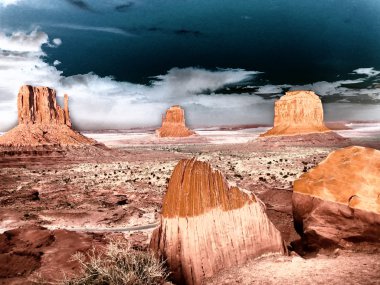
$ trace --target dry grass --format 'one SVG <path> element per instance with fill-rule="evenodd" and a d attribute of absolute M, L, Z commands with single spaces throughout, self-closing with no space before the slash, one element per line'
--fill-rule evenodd
<path fill-rule="evenodd" d="M 163 263 L 156 259 L 152 253 L 134 250 L 130 248 L 128 243 L 119 241 L 115 242 L 111 242 L 102 253 L 97 252 L 93 249 L 87 254 L 76 254 L 74 257 L 80 264 L 82 268 L 82 274 L 77 277 L 63 281 L 61 285 L 150 285 L 158 285 L 166 282 L 168 275 Z"/>

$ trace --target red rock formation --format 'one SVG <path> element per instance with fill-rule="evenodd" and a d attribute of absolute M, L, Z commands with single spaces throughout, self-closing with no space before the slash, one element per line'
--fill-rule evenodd
<path fill-rule="evenodd" d="M 270 136 L 279 136 L 305 134 L 331 131 L 323 124 L 323 110 L 321 101 L 315 93 L 311 91 L 292 91 L 287 93 L 275 102 L 274 127 L 265 133 L 260 135 L 261 137 Z"/>
<path fill-rule="evenodd" d="M 27 85 L 23 85 L 20 89 L 18 96 L 18 119 L 19 125 L 0 137 L 0 145 L 13 146 L 26 146 L 49 145 L 69 145 L 96 144 L 94 140 L 85 137 L 79 133 L 71 129 L 71 121 L 69 116 L 68 101 L 68 95 L 64 96 L 64 108 L 62 109 L 57 103 L 55 90 L 45 87 L 34 87 Z"/>
<path fill-rule="evenodd" d="M 174 169 L 163 204 L 161 223 L 160 227 L 153 232 L 151 243 L 151 247 L 167 261 L 175 281 L 179 284 L 201 284 L 204 278 L 210 277 L 223 269 L 246 262 L 249 258 L 256 257 L 265 253 L 284 253 L 284 248 L 280 233 L 269 220 L 266 215 L 263 203 L 252 194 L 244 192 L 235 187 L 229 187 L 226 180 L 219 171 L 212 170 L 210 164 L 193 160 L 181 160 Z"/>
<path fill-rule="evenodd" d="M 180 106 L 176 105 L 171 107 L 167 110 L 165 115 L 162 119 L 162 127 L 155 131 L 158 137 L 188 137 L 196 133 L 186 127 L 185 122 L 184 110 Z"/>
<path fill-rule="evenodd" d="M 333 245 L 345 246 L 347 241 L 373 241 L 380 242 L 380 151 L 369 148 L 354 146 L 337 150 L 331 153 L 324 161 L 294 182 L 293 201 L 294 222 L 296 229 L 303 238 L 306 244 L 312 248 L 321 247 L 327 247 Z"/>
<path fill-rule="evenodd" d="M 19 124 L 64 124 L 71 126 L 68 110 L 68 97 L 66 94 L 64 99 L 65 103 L 64 110 L 56 103 L 56 94 L 55 90 L 45 87 L 36 87 L 25 85 L 20 88 L 18 96 L 18 118 Z"/>
<path fill-rule="evenodd" d="M 62 280 L 66 277 L 80 272 L 80 266 L 79 262 L 72 259 L 73 255 L 78 252 L 88 252 L 94 246 L 99 248 L 106 243 L 95 239 L 89 234 L 63 230 L 57 230 L 51 231 L 41 227 L 33 226 L 27 226 L 21 228 L 10 230 L 0 234 L 0 284 L 35 284 L 32 280 L 36 281 L 39 274 L 46 281 L 50 281 L 57 283 L 52 281 Z"/>
<path fill-rule="evenodd" d="M 72 126 L 70 118 L 69 108 L 68 105 L 69 99 L 67 94 L 65 94 L 64 97 L 64 110 L 65 118 L 64 123 L 71 128 Z"/>
<path fill-rule="evenodd" d="M 312 133 L 299 135 L 275 136 L 268 136 L 260 138 L 251 142 L 256 144 L 262 147 L 268 147 L 272 149 L 276 147 L 298 146 L 327 147 L 343 147 L 347 146 L 352 145 L 351 140 L 343 137 L 336 133 L 332 131 L 328 132 L 320 133 Z"/>

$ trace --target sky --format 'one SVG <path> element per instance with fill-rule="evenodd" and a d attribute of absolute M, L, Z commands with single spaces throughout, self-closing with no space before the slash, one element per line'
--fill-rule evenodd
<path fill-rule="evenodd" d="M 6 131 L 17 124 L 17 111 L 16 100 L 19 87 L 24 84 L 48 86 L 57 90 L 60 102 L 65 93 L 69 94 L 71 115 L 75 127 L 82 130 L 101 129 L 119 129 L 158 126 L 164 111 L 172 105 L 179 104 L 185 108 L 187 122 L 193 127 L 241 124 L 272 124 L 274 100 L 289 90 L 313 90 L 322 98 L 326 120 L 380 120 L 380 16 L 380 0 L 266 0 L 110 0 L 106 1 L 82 0 L 0 0 L 0 131 Z"/>

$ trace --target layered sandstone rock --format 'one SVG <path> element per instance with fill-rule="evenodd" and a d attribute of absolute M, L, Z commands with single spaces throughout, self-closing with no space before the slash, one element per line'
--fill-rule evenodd
<path fill-rule="evenodd" d="M 0 145 L 13 146 L 27 146 L 50 145 L 79 145 L 96 144 L 94 140 L 90 139 L 71 129 L 71 122 L 69 114 L 68 101 L 68 96 L 64 95 L 64 108 L 62 109 L 57 103 L 55 90 L 45 87 L 36 87 L 25 85 L 20 88 L 18 96 L 18 126 L 8 132 L 0 137 Z"/>
<path fill-rule="evenodd" d="M 19 124 L 64 124 L 71 127 L 71 122 L 69 117 L 68 104 L 68 96 L 65 94 L 64 101 L 64 110 L 56 103 L 56 94 L 55 90 L 45 87 L 36 87 L 25 85 L 20 88 L 18 96 L 18 118 Z"/>
<path fill-rule="evenodd" d="M 323 110 L 321 101 L 315 93 L 311 91 L 290 91 L 275 102 L 274 119 L 274 127 L 265 133 L 260 135 L 261 137 L 272 136 L 277 136 L 294 135 L 325 132 L 330 131 L 324 124 L 323 119 Z"/>
<path fill-rule="evenodd" d="M 70 118 L 70 116 L 68 104 L 69 98 L 68 100 L 68 96 L 66 93 L 64 96 L 64 112 L 65 118 L 64 123 L 71 128 L 72 126 Z"/>
<path fill-rule="evenodd" d="M 185 122 L 184 110 L 180 106 L 176 105 L 169 108 L 166 112 L 162 119 L 162 127 L 155 131 L 158 137 L 188 137 L 196 133 L 186 127 Z"/>
<path fill-rule="evenodd" d="M 219 171 L 212 170 L 209 163 L 193 160 L 181 160 L 174 169 L 164 200 L 160 227 L 153 232 L 151 246 L 162 257 L 166 260 L 171 270 L 173 279 L 179 284 L 201 284 L 204 279 L 213 275 L 223 269 L 246 262 L 250 258 L 267 253 L 284 253 L 285 249 L 279 231 L 275 228 L 266 215 L 263 203 L 250 193 L 243 192 L 236 187 L 229 187 L 226 180 Z"/>
<path fill-rule="evenodd" d="M 380 242 L 380 151 L 363 147 L 353 146 L 334 151 L 320 164 L 294 182 L 293 203 L 294 222 L 296 229 L 302 237 L 306 244 L 312 248 L 321 247 L 328 247 L 334 245 L 345 246 L 347 242 L 368 241 Z"/>

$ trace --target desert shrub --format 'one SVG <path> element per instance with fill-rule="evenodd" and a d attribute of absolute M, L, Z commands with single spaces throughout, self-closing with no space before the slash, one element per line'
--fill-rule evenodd
<path fill-rule="evenodd" d="M 167 279 L 168 275 L 163 263 L 156 259 L 151 252 L 138 251 L 130 248 L 128 243 L 117 241 L 111 243 L 100 253 L 93 249 L 88 254 L 78 253 L 73 258 L 78 261 L 82 268 L 82 272 L 79 276 L 63 281 L 61 285 L 150 285 L 156 285 L 165 283 Z"/>

